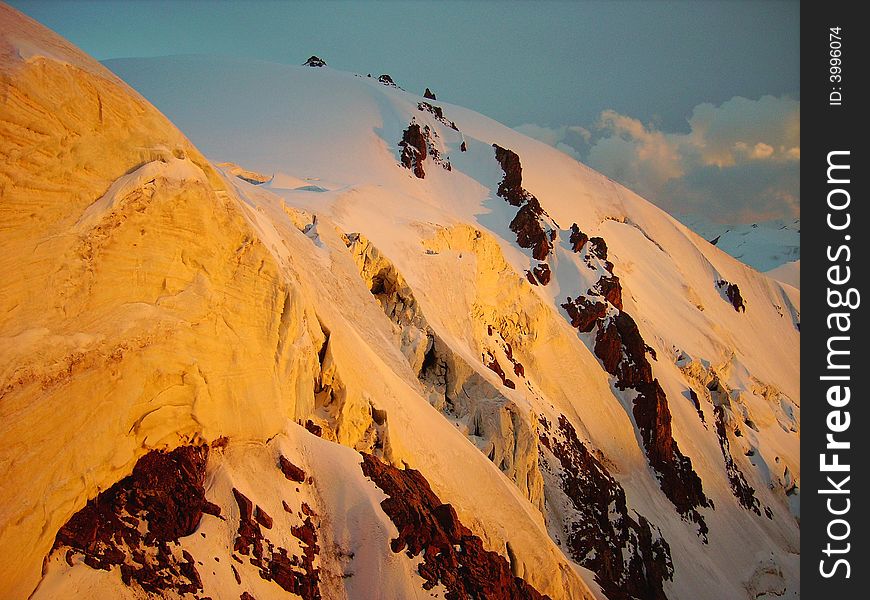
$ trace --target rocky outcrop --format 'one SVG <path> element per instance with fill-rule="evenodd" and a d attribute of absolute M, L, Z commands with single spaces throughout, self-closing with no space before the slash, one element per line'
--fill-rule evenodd
<path fill-rule="evenodd" d="M 522 169 L 519 156 L 512 151 L 493 143 L 496 159 L 501 166 L 504 176 L 497 189 L 497 194 L 510 204 L 519 208 L 509 226 L 511 231 L 516 234 L 518 246 L 531 250 L 533 258 L 539 261 L 545 261 L 552 250 L 557 234 L 556 229 L 537 199 L 522 186 Z"/>
<path fill-rule="evenodd" d="M 279 466 L 286 479 L 292 482 L 301 483 L 305 481 L 306 477 L 304 470 L 295 465 L 282 455 L 279 455 Z M 308 422 L 311 423 L 310 419 Z"/>
<path fill-rule="evenodd" d="M 566 302 L 561 305 L 566 311 L 572 326 L 582 333 L 586 333 L 591 332 L 594 328 L 607 314 L 607 303 L 594 300 L 581 295 L 573 300 L 569 297 Z"/>
<path fill-rule="evenodd" d="M 435 100 L 437 99 L 434 93 L 427 87 L 424 92 L 423 97 L 428 99 Z"/>
<path fill-rule="evenodd" d="M 404 131 L 402 139 L 398 144 L 402 149 L 400 160 L 402 165 L 413 172 L 416 177 L 421 179 L 425 178 L 425 172 L 423 166 L 423 162 L 427 156 L 427 142 L 423 134 L 423 130 L 419 124 L 415 123 L 411 123 L 408 128 Z"/>
<path fill-rule="evenodd" d="M 579 229 L 578 225 L 575 222 L 571 227 L 571 231 L 569 241 L 573 252 L 580 253 L 588 240 L 588 236 Z"/>
<path fill-rule="evenodd" d="M 313 54 L 302 66 L 315 67 L 324 67 L 328 65 L 324 60 L 320 58 Z"/>
<path fill-rule="evenodd" d="M 493 143 L 496 159 L 500 165 L 504 174 L 502 180 L 499 184 L 497 190 L 498 195 L 509 202 L 513 206 L 520 207 L 524 205 L 531 195 L 522 186 L 522 169 L 519 156 L 515 152 L 501 147 Z"/>
<path fill-rule="evenodd" d="M 731 454 L 726 423 L 725 406 L 714 406 L 715 426 L 717 435 L 725 464 L 726 472 L 732 492 L 742 507 L 761 515 L 760 503 L 755 494 L 755 490 L 750 486 L 742 472 L 736 464 Z"/>
<path fill-rule="evenodd" d="M 617 481 L 579 439 L 574 428 L 564 415 L 560 415 L 555 427 L 545 418 L 541 417 L 540 442 L 547 452 L 541 452 L 542 468 L 555 477 L 571 509 L 568 520 L 563 524 L 568 552 L 578 563 L 595 573 L 595 578 L 609 600 L 628 600 L 635 598 L 666 600 L 662 582 L 672 579 L 673 571 L 669 545 L 657 528 L 641 515 L 632 516 L 628 509 L 624 490 Z M 560 503 L 560 499 L 552 498 L 551 502 Z"/>
<path fill-rule="evenodd" d="M 401 470 L 382 462 L 372 455 L 363 454 L 362 471 L 389 497 L 381 502 L 381 507 L 398 529 L 398 536 L 389 544 L 394 553 L 404 552 L 409 558 L 422 557 L 417 571 L 424 580 L 423 589 L 430 590 L 439 585 L 446 589 L 445 599 L 484 598 L 494 600 L 547 599 L 521 578 L 513 575 L 510 562 L 502 556 L 484 548 L 483 541 L 462 524 L 452 506 L 441 502 L 420 472 L 412 469 Z"/>
<path fill-rule="evenodd" d="M 497 360 L 489 351 L 484 357 L 484 363 L 486 367 L 498 375 L 505 387 L 509 389 L 516 389 L 516 385 L 514 381 L 508 378 L 505 372 Z"/>
<path fill-rule="evenodd" d="M 431 104 L 427 102 L 420 102 L 417 106 L 420 111 L 431 113 L 438 121 L 456 131 L 460 131 L 454 122 L 449 120 L 444 116 L 442 108 Z"/>
<path fill-rule="evenodd" d="M 724 292 L 726 298 L 737 312 L 746 312 L 745 304 L 737 284 L 731 283 L 723 279 L 721 279 L 716 282 L 717 287 Z"/>
<path fill-rule="evenodd" d="M 220 515 L 220 508 L 206 501 L 204 483 L 208 446 L 198 446 L 182 446 L 170 452 L 153 451 L 140 458 L 129 475 L 90 501 L 58 531 L 52 553 L 63 552 L 69 565 L 78 557 L 91 568 L 108 570 L 118 567 L 124 584 L 139 587 L 149 594 L 194 594 L 203 588 L 193 557 L 188 553 L 168 544 L 195 533 L 203 514 Z"/>
<path fill-rule="evenodd" d="M 690 459 L 682 454 L 672 434 L 671 415 L 664 390 L 655 378 L 647 354 L 655 357 L 653 349 L 646 344 L 634 319 L 623 309 L 621 285 L 617 276 L 613 274 L 613 263 L 609 261 L 606 241 L 600 237 L 589 238 L 587 243 L 579 244 L 582 239 L 580 229 L 572 226 L 572 234 L 581 250 L 585 245 L 588 249 L 583 258 L 589 267 L 601 273 L 598 280 L 587 292 L 591 296 L 581 295 L 562 304 L 572 325 L 582 333 L 595 332 L 593 351 L 606 371 L 615 378 L 615 386 L 621 390 L 634 390 L 636 394 L 632 401 L 632 415 L 640 433 L 649 462 L 658 475 L 661 489 L 674 505 L 680 514 L 698 524 L 699 534 L 705 541 L 708 528 L 698 508 L 709 506 L 700 479 L 693 469 Z"/>
<path fill-rule="evenodd" d="M 389 86 L 394 87 L 398 87 L 396 83 L 393 80 L 389 74 L 383 74 L 378 77 L 378 81 L 383 84 Z"/>
<path fill-rule="evenodd" d="M 448 171 L 453 170 L 449 160 L 443 157 L 434 141 L 439 137 L 436 131 L 427 125 L 421 126 L 412 120 L 408 127 L 403 133 L 402 139 L 398 144 L 402 149 L 400 160 L 402 166 L 413 171 L 414 175 L 421 179 L 425 178 L 424 162 L 429 156 L 432 161 Z"/>
<path fill-rule="evenodd" d="M 546 286 L 551 280 L 552 273 L 548 264 L 546 263 L 540 263 L 532 269 L 532 273 L 537 281 L 542 285 Z"/>
<path fill-rule="evenodd" d="M 262 579 L 274 582 L 286 591 L 297 595 L 306 600 L 320 600 L 320 570 L 313 564 L 319 552 L 317 530 L 310 515 L 306 516 L 302 525 L 290 527 L 291 534 L 302 544 L 302 557 L 291 554 L 284 548 L 275 546 L 271 540 L 263 534 L 261 527 L 271 530 L 273 523 L 272 519 L 260 506 L 256 506 L 240 491 L 233 487 L 232 491 L 239 510 L 239 524 L 233 548 L 233 558 L 239 560 L 234 553 L 247 557 L 250 564 L 257 568 Z"/>

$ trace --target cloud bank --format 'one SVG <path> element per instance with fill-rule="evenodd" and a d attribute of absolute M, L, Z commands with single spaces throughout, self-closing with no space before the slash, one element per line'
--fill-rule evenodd
<path fill-rule="evenodd" d="M 707 103 L 696 106 L 687 121 L 688 132 L 666 132 L 649 123 L 609 110 L 603 111 L 596 122 L 588 126 L 565 126 L 553 128 L 530 124 L 521 125 L 515 129 L 561 150 L 627 186 L 673 214 L 702 214 L 712 220 L 727 223 L 745 223 L 776 218 L 799 217 L 800 102 L 789 97 L 764 96 L 757 100 L 735 97 L 717 106 Z"/>

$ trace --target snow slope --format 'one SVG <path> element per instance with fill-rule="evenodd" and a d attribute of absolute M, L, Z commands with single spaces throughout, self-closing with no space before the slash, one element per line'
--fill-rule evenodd
<path fill-rule="evenodd" d="M 798 289 L 800 289 L 800 260 L 798 260 L 785 263 L 766 272 L 766 274 L 776 280 L 789 285 Z"/>
<path fill-rule="evenodd" d="M 530 587 L 553 598 L 731 598 L 798 597 L 799 527 L 799 295 L 740 263 L 632 193 L 556 151 L 473 112 L 443 103 L 420 109 L 422 98 L 371 79 L 332 70 L 195 57 L 112 61 L 107 65 L 141 91 L 224 170 L 211 164 L 165 117 L 99 65 L 32 21 L 2 6 L 1 209 L 4 251 L 0 260 L 0 419 L 0 460 L 7 474 L 0 495 L 0 595 L 142 597 L 146 592 L 236 598 L 245 591 L 256 597 L 438 598 L 474 588 L 487 597 L 535 597 Z M 564 304 L 581 296 L 603 311 L 581 332 Z M 153 501 L 153 489 L 193 489 L 194 506 Z M 508 157 L 500 164 L 493 144 L 513 152 L 522 165 L 520 183 Z M 172 449 L 186 457 L 178 469 L 161 467 Z M 532 250 L 517 231 L 547 233 Z M 422 180 L 401 165 L 404 159 L 426 172 Z M 298 481 L 281 456 L 308 474 Z M 525 226 L 510 228 L 525 206 Z M 589 237 L 581 245 L 570 226 Z"/>

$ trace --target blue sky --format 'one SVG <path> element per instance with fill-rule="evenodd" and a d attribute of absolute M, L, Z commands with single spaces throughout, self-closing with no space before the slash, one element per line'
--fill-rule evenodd
<path fill-rule="evenodd" d="M 628 185 L 672 212 L 704 212 L 723 222 L 798 215 L 799 147 L 799 4 L 795 2 L 686 1 L 630 2 L 363 2 L 49 1 L 29 0 L 10 3 L 61 34 L 98 59 L 179 54 L 218 54 L 296 64 L 317 53 L 335 68 L 361 73 L 389 73 L 403 88 L 420 92 L 428 85 L 442 99 L 467 106 L 554 145 Z"/>

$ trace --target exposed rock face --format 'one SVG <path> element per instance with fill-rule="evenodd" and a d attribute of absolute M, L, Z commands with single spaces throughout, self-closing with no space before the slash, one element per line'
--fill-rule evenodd
<path fill-rule="evenodd" d="M 533 268 L 532 272 L 538 282 L 542 285 L 546 285 L 550 282 L 552 274 L 549 265 L 546 263 L 541 263 Z"/>
<path fill-rule="evenodd" d="M 726 425 L 725 407 L 721 405 L 714 407 L 715 422 L 716 432 L 725 463 L 726 471 L 731 489 L 741 506 L 761 516 L 760 503 L 755 495 L 755 491 L 748 483 L 744 475 L 736 464 L 731 454 Z"/>
<path fill-rule="evenodd" d="M 431 157 L 432 161 L 448 171 L 453 170 L 449 160 L 442 156 L 435 142 L 439 136 L 436 131 L 427 125 L 421 126 L 413 121 L 403 133 L 403 137 L 398 145 L 403 149 L 399 160 L 404 167 L 414 172 L 415 176 L 421 179 L 425 178 L 425 172 L 423 164 L 427 157 Z"/>
<path fill-rule="evenodd" d="M 737 312 L 745 312 L 746 308 L 738 286 L 723 279 L 716 282 L 717 286 L 720 290 L 724 290 L 725 296 Z"/>
<path fill-rule="evenodd" d="M 613 265 L 608 259 L 608 249 L 605 240 L 600 237 L 593 237 L 588 240 L 590 245 L 589 254 L 604 262 L 605 268 L 608 271 L 612 273 Z"/>
<path fill-rule="evenodd" d="M 302 556 L 292 555 L 284 548 L 275 546 L 270 539 L 263 534 L 261 527 L 272 530 L 273 520 L 260 506 L 256 506 L 240 491 L 233 487 L 232 492 L 239 509 L 239 524 L 233 550 L 243 556 L 248 557 L 249 562 L 259 570 L 261 578 L 273 581 L 286 591 L 297 595 L 306 600 L 317 600 L 321 599 L 320 586 L 320 570 L 313 564 L 319 552 L 317 529 L 312 519 L 315 515 L 311 512 L 301 525 L 291 527 L 291 534 L 303 544 Z M 233 559 L 239 560 L 234 553 Z"/>
<path fill-rule="evenodd" d="M 606 596 L 611 600 L 629 600 L 633 598 L 665 600 L 663 581 L 672 579 L 673 569 L 669 546 L 658 530 L 639 514 L 636 520 L 630 515 L 623 489 L 596 457 L 591 454 L 579 439 L 574 428 L 564 415 L 560 415 L 558 425 L 554 428 L 545 418 L 541 418 L 540 441 L 556 461 L 551 460 L 548 453 L 541 453 L 542 466 L 557 477 L 561 488 L 572 508 L 572 518 L 565 526 L 569 554 L 583 566 L 593 571 Z"/>
<path fill-rule="evenodd" d="M 428 99 L 435 100 L 437 99 L 434 93 L 427 87 L 424 92 L 423 97 Z"/>
<path fill-rule="evenodd" d="M 588 240 L 588 236 L 579 229 L 578 225 L 575 222 L 571 227 L 571 233 L 569 239 L 573 252 L 580 253 Z"/>
<path fill-rule="evenodd" d="M 423 130 L 419 124 L 415 123 L 411 123 L 408 128 L 404 131 L 402 139 L 398 145 L 403 148 L 400 159 L 403 166 L 408 169 L 413 171 L 414 175 L 421 179 L 425 178 L 425 172 L 423 166 L 423 162 L 427 156 L 427 142 L 423 134 Z"/>
<path fill-rule="evenodd" d="M 622 291 L 620 282 L 618 277 L 614 275 L 601 277 L 597 283 L 596 287 L 596 291 L 616 308 L 622 311 Z"/>
<path fill-rule="evenodd" d="M 431 113 L 437 120 L 454 130 L 459 131 L 455 123 L 449 120 L 444 116 L 442 108 L 431 104 L 427 102 L 422 102 L 418 103 L 418 110 Z"/>
<path fill-rule="evenodd" d="M 592 300 L 582 295 L 573 300 L 569 297 L 566 302 L 561 305 L 567 311 L 572 326 L 578 329 L 582 333 L 586 333 L 591 332 L 596 325 L 607 315 L 607 305 L 603 302 Z"/>
<path fill-rule="evenodd" d="M 700 479 L 693 469 L 690 459 L 682 454 L 673 437 L 671 425 L 671 415 L 664 390 L 654 376 L 647 354 L 654 356 L 654 350 L 645 343 L 633 318 L 623 310 L 621 287 L 618 277 L 613 274 L 613 264 L 609 261 L 606 241 L 600 237 L 588 238 L 588 250 L 584 258 L 589 268 L 595 268 L 592 258 L 599 260 L 605 271 L 588 291 L 600 300 L 581 295 L 562 304 L 573 326 L 584 334 L 596 330 L 593 350 L 607 372 L 615 377 L 616 386 L 621 390 L 635 390 L 632 413 L 641 435 L 649 463 L 658 474 L 661 488 L 680 513 L 698 524 L 700 536 L 706 540 L 707 526 L 697 508 L 709 506 Z M 579 228 L 572 227 L 572 234 L 580 248 L 584 246 Z M 607 309 L 611 305 L 614 315 Z"/>
<path fill-rule="evenodd" d="M 498 187 L 497 192 L 499 196 L 506 200 L 513 206 L 519 207 L 525 204 L 530 195 L 522 186 L 522 169 L 519 156 L 514 152 L 494 144 L 495 153 L 496 159 L 500 164 L 504 174 L 503 178 Z"/>
<path fill-rule="evenodd" d="M 282 455 L 279 458 L 279 465 L 282 472 L 288 480 L 299 483 L 304 482 L 306 478 L 305 472 L 300 468 L 292 463 Z"/>
<path fill-rule="evenodd" d="M 378 81 L 383 84 L 389 86 L 394 87 L 398 87 L 396 83 L 393 80 L 389 74 L 383 74 L 378 77 Z"/>
<path fill-rule="evenodd" d="M 520 247 L 532 250 L 532 257 L 543 262 L 553 249 L 552 244 L 557 235 L 554 227 L 547 223 L 548 216 L 541 206 L 537 198 L 522 187 L 522 169 L 519 156 L 512 151 L 493 144 L 497 161 L 501 165 L 504 175 L 496 193 L 510 204 L 519 208 L 509 227 L 517 236 L 517 242 Z"/>
<path fill-rule="evenodd" d="M 502 384 L 509 389 L 516 389 L 516 384 L 506 376 L 505 372 L 499 363 L 497 359 L 490 354 L 484 357 L 484 365 L 498 375 L 502 381 Z"/>
<path fill-rule="evenodd" d="M 460 522 L 452 506 L 441 502 L 420 472 L 410 469 L 400 470 L 384 463 L 372 455 L 363 454 L 362 471 L 389 496 L 380 505 L 397 527 L 399 534 L 391 543 L 391 549 L 396 553 L 404 551 L 409 558 L 423 556 L 417 572 L 426 580 L 422 588 L 429 590 L 440 584 L 447 589 L 446 600 L 458 600 L 468 598 L 484 598 L 498 600 L 540 599 L 545 598 L 524 580 L 513 575 L 510 563 L 498 553 L 484 549 L 482 540 Z"/>
<path fill-rule="evenodd" d="M 192 555 L 172 548 L 167 544 L 194 533 L 204 512 L 211 514 L 220 513 L 220 509 L 205 500 L 204 483 L 208 446 L 182 446 L 168 453 L 153 451 L 139 459 L 132 473 L 90 501 L 59 530 L 52 552 L 65 552 L 67 562 L 71 564 L 74 557 L 81 556 L 84 563 L 93 568 L 109 570 L 120 566 L 122 580 L 128 585 L 137 585 L 150 594 L 173 592 L 180 594 L 195 593 L 203 588 Z"/>
<path fill-rule="evenodd" d="M 541 221 L 540 216 L 544 213 L 535 197 L 530 197 L 528 201 L 517 211 L 516 215 L 509 225 L 511 230 L 517 235 L 517 242 L 520 247 L 531 249 L 533 258 L 540 261 L 545 260 L 552 249 L 552 242 Z"/>
<path fill-rule="evenodd" d="M 302 66 L 315 67 L 323 67 L 328 65 L 324 60 L 320 58 L 313 54 Z"/>

